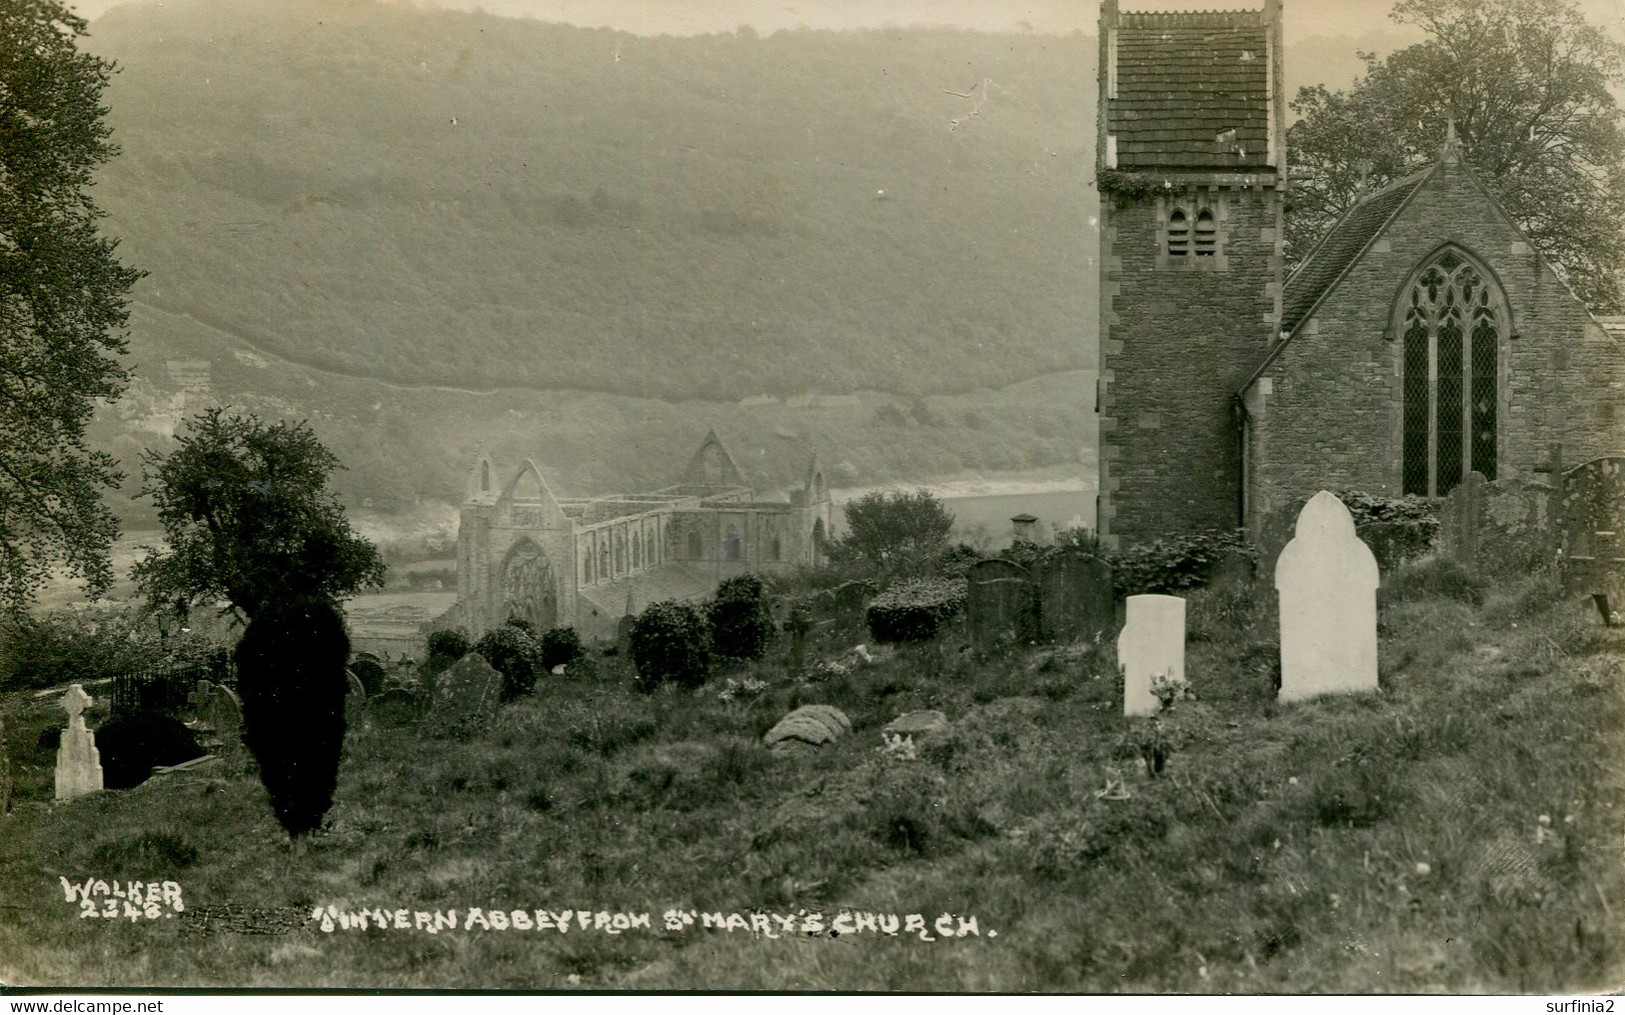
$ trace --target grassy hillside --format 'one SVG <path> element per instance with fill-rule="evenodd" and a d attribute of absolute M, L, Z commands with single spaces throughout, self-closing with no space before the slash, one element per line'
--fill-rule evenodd
<path fill-rule="evenodd" d="M 348 468 L 335 478 L 335 489 L 350 510 L 393 515 L 423 503 L 446 505 L 460 501 L 468 467 L 482 445 L 493 454 L 506 475 L 527 456 L 536 460 L 559 496 L 577 496 L 671 485 L 708 429 L 715 426 L 762 495 L 802 483 L 810 451 L 818 451 L 832 485 L 843 486 L 993 472 L 1030 471 L 1094 479 L 1093 371 L 1054 373 L 1005 388 L 911 397 L 866 390 L 837 400 L 773 399 L 675 402 L 602 392 L 403 386 L 297 366 L 264 354 L 185 315 L 168 314 L 142 304 L 132 314 L 134 381 L 124 398 L 101 414 L 91 432 L 96 443 L 119 457 L 130 477 L 112 503 L 133 527 L 150 523 L 148 501 L 130 501 L 140 484 L 140 455 L 145 447 L 165 448 L 184 418 L 220 400 L 268 418 L 308 419 L 315 432 Z"/>
<path fill-rule="evenodd" d="M 291 856 L 249 762 L 232 761 L 50 808 L 51 758 L 34 736 L 61 713 L 20 694 L 2 700 L 19 797 L 0 837 L 0 981 L 14 984 L 1157 991 L 1200 992 L 1581 992 L 1618 987 L 1625 949 L 1615 907 L 1624 902 L 1621 633 L 1538 577 L 1488 595 L 1427 565 L 1386 579 L 1380 616 L 1382 694 L 1275 707 L 1270 682 L 1274 617 L 1264 588 L 1198 592 L 1191 600 L 1187 672 L 1200 700 L 1180 702 L 1157 723 L 1124 720 L 1109 647 L 1026 651 L 978 664 L 951 639 L 820 679 L 797 679 L 772 662 L 688 694 L 632 693 L 617 659 L 600 659 L 597 675 L 545 680 L 534 695 L 505 707 L 489 736 L 428 743 L 411 731 L 352 730 L 329 829 Z M 705 928 L 700 913 L 797 915 L 798 911 L 922 914 L 932 937 L 939 914 L 976 917 L 977 934 L 927 942 L 915 934 L 767 935 Z M 188 911 L 175 919 L 83 919 L 58 882 L 91 877 L 176 881 Z M 786 710 L 804 701 L 836 704 L 854 720 L 849 735 L 807 759 L 773 758 L 758 739 Z M 651 913 L 649 930 L 464 929 L 468 908 Z M 458 930 L 323 928 L 313 909 L 458 911 Z M 952 728 L 886 751 L 879 729 L 902 711 L 941 708 Z M 1140 771 L 1141 746 L 1157 729 L 1171 756 L 1158 778 Z M 813 657 L 833 658 L 860 635 L 835 631 Z M 663 930 L 666 910 L 696 913 L 696 925 Z"/>
<path fill-rule="evenodd" d="M 224 3 L 188 0 L 115 9 L 95 22 L 90 48 L 124 66 L 107 97 L 122 156 L 108 167 L 98 193 L 129 262 L 152 271 L 137 297 L 283 358 L 335 372 L 410 384 L 586 390 L 676 400 L 855 389 L 927 394 L 995 387 L 1092 363 L 1095 322 L 1088 142 L 1092 127 L 1092 50 L 1086 38 L 938 30 L 642 38 L 622 33 L 366 2 Z"/>

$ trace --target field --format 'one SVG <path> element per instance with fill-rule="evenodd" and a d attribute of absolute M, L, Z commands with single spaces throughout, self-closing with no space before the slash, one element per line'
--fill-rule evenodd
<path fill-rule="evenodd" d="M 1382 694 L 1278 707 L 1272 699 L 1273 611 L 1262 588 L 1205 589 L 1191 597 L 1187 672 L 1196 694 L 1154 720 L 1124 720 L 1110 646 L 1025 647 L 981 661 L 951 637 L 860 663 L 849 658 L 859 631 L 831 632 L 817 656 L 852 663 L 796 678 L 777 659 L 714 677 L 702 692 L 635 692 L 622 659 L 606 656 L 504 708 L 489 735 L 449 741 L 365 725 L 351 731 L 329 827 L 298 851 L 287 846 L 249 761 L 237 756 L 61 806 L 51 806 L 51 754 L 35 738 L 62 717 L 49 700 L 11 693 L 2 704 L 17 790 L 0 839 L 0 982 L 16 985 L 989 990 L 1239 992 L 1573 992 L 1621 986 L 1625 772 L 1620 769 L 1625 631 L 1603 628 L 1585 600 L 1562 597 L 1543 575 L 1489 589 L 1428 562 L 1385 579 L 1380 616 Z M 87 919 L 63 886 L 91 879 L 175 882 L 186 906 Z M 792 706 L 832 703 L 853 720 L 850 734 L 804 757 L 774 757 L 759 738 Z M 930 707 L 948 715 L 949 729 L 887 746 L 879 729 L 898 714 Z M 1159 744 L 1168 761 L 1159 775 L 1141 761 Z"/>

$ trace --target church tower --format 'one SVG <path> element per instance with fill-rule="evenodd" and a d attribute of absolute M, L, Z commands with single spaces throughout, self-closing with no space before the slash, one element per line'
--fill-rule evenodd
<path fill-rule="evenodd" d="M 1242 524 L 1242 426 L 1235 393 L 1279 330 L 1280 312 L 1285 123 L 1280 0 L 1266 0 L 1263 10 L 1177 13 L 1119 12 L 1117 0 L 1101 0 L 1096 186 L 1100 192 L 1100 230 L 1099 533 L 1111 548 L 1202 528 L 1233 529 Z"/>

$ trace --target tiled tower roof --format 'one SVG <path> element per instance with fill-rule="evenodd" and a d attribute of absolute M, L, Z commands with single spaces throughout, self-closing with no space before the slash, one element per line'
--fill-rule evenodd
<path fill-rule="evenodd" d="M 1279 42 L 1274 35 L 1275 10 L 1116 14 L 1110 5 L 1103 12 L 1107 97 L 1104 128 L 1116 163 L 1112 168 L 1252 171 L 1276 167 L 1278 144 L 1272 145 L 1272 131 L 1278 131 L 1279 84 L 1274 66 Z"/>

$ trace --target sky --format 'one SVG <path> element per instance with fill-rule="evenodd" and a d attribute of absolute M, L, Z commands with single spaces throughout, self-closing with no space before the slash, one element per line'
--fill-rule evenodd
<path fill-rule="evenodd" d="M 1096 0 L 393 0 L 423 6 L 481 10 L 506 16 L 531 17 L 591 27 L 601 26 L 643 34 L 695 34 L 730 31 L 747 24 L 763 33 L 802 26 L 840 29 L 921 23 L 1000 31 L 1065 32 L 1081 28 L 1092 33 L 1099 13 Z M 1374 32 L 1391 33 L 1398 29 L 1387 17 L 1393 0 L 1285 0 L 1285 28 L 1288 44 L 1320 36 L 1358 38 Z M 1262 0 L 1121 0 L 1125 10 L 1216 9 L 1262 6 Z M 1587 17 L 1625 39 L 1625 0 L 1580 0 Z M 159 0 L 71 0 L 78 13 L 90 19 L 122 3 L 151 3 Z M 233 0 L 216 0 L 228 6 Z"/>

